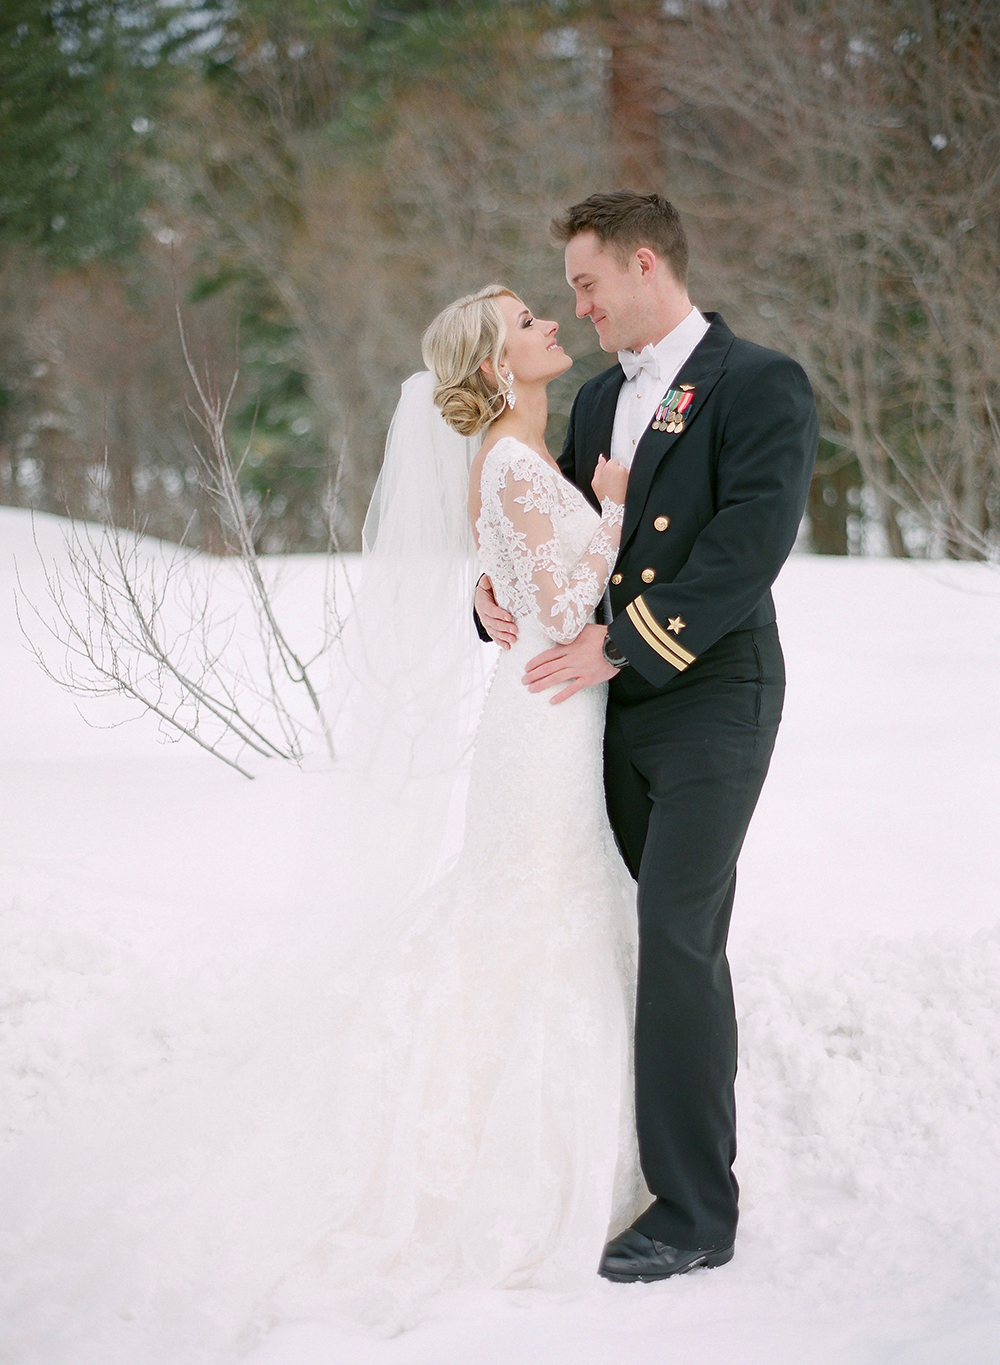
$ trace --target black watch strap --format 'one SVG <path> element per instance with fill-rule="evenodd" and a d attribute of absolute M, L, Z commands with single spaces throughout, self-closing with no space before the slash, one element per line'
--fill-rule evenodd
<path fill-rule="evenodd" d="M 605 638 L 603 645 L 603 655 L 606 661 L 615 667 L 620 669 L 629 666 L 629 661 L 608 633 Z"/>

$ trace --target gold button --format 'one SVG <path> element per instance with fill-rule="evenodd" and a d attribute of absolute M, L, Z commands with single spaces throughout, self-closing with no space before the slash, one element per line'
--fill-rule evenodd
<path fill-rule="evenodd" d="M 623 580 L 623 577 L 621 573 L 616 573 L 612 575 L 611 580 L 611 585 L 617 586 L 621 584 Z"/>
<path fill-rule="evenodd" d="M 669 527 L 670 521 L 668 516 L 662 515 L 655 518 L 654 523 L 654 527 L 656 531 L 661 532 L 665 531 Z"/>
<path fill-rule="evenodd" d="M 646 568 L 641 573 L 640 577 L 644 583 L 649 584 L 653 582 L 656 576 L 654 568 Z"/>

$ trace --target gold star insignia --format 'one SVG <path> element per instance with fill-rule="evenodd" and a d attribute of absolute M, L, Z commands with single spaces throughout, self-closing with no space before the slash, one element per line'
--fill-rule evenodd
<path fill-rule="evenodd" d="M 686 628 L 686 624 L 681 616 L 678 616 L 668 619 L 668 629 L 678 635 L 682 629 Z"/>

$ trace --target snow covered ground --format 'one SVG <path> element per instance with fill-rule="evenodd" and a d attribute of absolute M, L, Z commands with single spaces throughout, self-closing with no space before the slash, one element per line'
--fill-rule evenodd
<path fill-rule="evenodd" d="M 439 1299 L 415 1328 L 384 1341 L 333 1323 L 286 1324 L 243 1341 L 251 1365 L 605 1365 L 634 1358 L 689 1365 L 998 1365 L 1000 1356 L 1000 573 L 979 565 L 792 558 L 775 589 L 790 677 L 786 716 L 768 783 L 743 857 L 731 951 L 741 1022 L 740 1127 L 743 1218 L 736 1260 L 727 1268 L 658 1286 L 614 1286 L 595 1279 L 591 1293 L 562 1301 L 517 1292 Z M 0 1361 L 29 1365 L 221 1365 L 211 1275 L 187 1286 L 206 1324 L 197 1352 L 172 1331 L 180 1309 L 131 1258 L 140 1189 L 153 1220 L 202 1175 L 199 1143 L 223 1131 L 275 1033 L 287 1047 L 310 1028 L 288 991 L 317 927 L 298 922 L 293 905 L 315 775 L 271 769 L 252 784 L 188 745 L 163 746 L 150 719 L 95 730 L 25 652 L 11 602 L 15 553 L 28 594 L 40 597 L 40 574 L 26 514 L 0 509 L 0 1110 L 5 1134 L 0 1176 Z M 286 571 L 283 601 L 303 613 L 317 596 L 321 565 L 303 558 Z M 115 699 L 86 705 L 86 719 L 104 726 L 131 711 Z M 43 554 L 61 554 L 58 523 L 38 519 Z M 261 1107 L 281 1105 L 282 1054 Z M 350 913 L 331 889 L 330 918 Z"/>

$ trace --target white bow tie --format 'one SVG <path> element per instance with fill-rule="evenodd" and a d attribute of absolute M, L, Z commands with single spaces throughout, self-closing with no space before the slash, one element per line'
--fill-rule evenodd
<path fill-rule="evenodd" d="M 624 371 L 626 380 L 631 380 L 642 372 L 647 372 L 654 381 L 658 381 L 660 377 L 660 367 L 659 358 L 651 344 L 647 344 L 638 354 L 633 351 L 618 351 L 618 359 Z"/>

